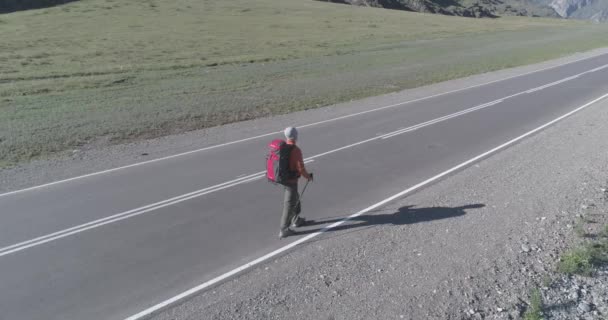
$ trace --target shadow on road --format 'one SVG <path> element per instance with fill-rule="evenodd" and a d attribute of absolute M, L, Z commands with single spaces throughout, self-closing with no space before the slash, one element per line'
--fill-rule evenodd
<path fill-rule="evenodd" d="M 458 217 L 466 214 L 466 210 L 484 208 L 485 204 L 472 204 L 459 207 L 438 207 L 416 208 L 413 206 L 406 206 L 402 207 L 396 212 L 388 214 L 371 214 L 363 215 L 350 219 L 343 224 L 327 231 L 333 232 L 357 228 L 362 228 L 380 225 L 404 225 Z M 346 217 L 341 218 L 325 219 L 320 220 L 308 221 L 305 227 L 327 225 L 346 219 Z M 298 231 L 295 233 L 298 235 L 303 235 L 318 232 L 326 228 L 325 226 L 320 228 L 316 228 Z"/>

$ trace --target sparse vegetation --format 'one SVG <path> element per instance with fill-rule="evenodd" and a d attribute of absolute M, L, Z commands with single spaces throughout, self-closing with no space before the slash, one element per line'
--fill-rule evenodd
<path fill-rule="evenodd" d="M 570 274 L 575 274 L 587 276 L 591 275 L 592 269 L 592 258 L 591 253 L 585 246 L 580 248 L 574 249 L 566 252 L 561 258 L 558 264 L 558 271 L 563 273 Z"/>
<path fill-rule="evenodd" d="M 176 133 L 264 116 L 301 110 L 524 64 L 528 64 L 608 45 L 607 26 L 580 22 L 525 18 L 471 19 L 348 6 L 301 0 L 212 1 L 207 0 L 144 1 L 86 0 L 49 8 L 2 15 L 0 63 L 0 165 L 6 166 L 91 144 L 102 145 Z"/>
<path fill-rule="evenodd" d="M 602 241 L 597 241 L 590 244 L 591 256 L 592 254 L 593 259 L 592 261 L 594 265 L 600 265 L 608 263 L 608 240 L 600 240 Z"/>
<path fill-rule="evenodd" d="M 578 248 L 568 251 L 562 256 L 558 265 L 558 271 L 568 274 L 576 274 L 586 276 L 590 276 L 593 272 L 594 267 L 603 264 L 608 263 L 608 240 L 604 239 L 603 240 L 590 242 L 583 245 Z"/>
<path fill-rule="evenodd" d="M 542 314 L 543 304 L 542 300 L 542 296 L 539 289 L 537 287 L 531 291 L 530 300 L 528 308 L 524 315 L 524 320 L 543 320 Z"/>

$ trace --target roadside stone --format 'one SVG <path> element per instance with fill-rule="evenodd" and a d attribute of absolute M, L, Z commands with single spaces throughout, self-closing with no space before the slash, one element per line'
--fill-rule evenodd
<path fill-rule="evenodd" d="M 588 303 L 584 302 L 582 302 L 578 305 L 578 309 L 583 312 L 586 313 L 590 312 L 591 311 L 591 307 Z"/>
<path fill-rule="evenodd" d="M 525 244 L 522 244 L 521 247 L 522 251 L 527 253 L 531 251 L 529 250 L 531 250 L 529 246 Z"/>
<path fill-rule="evenodd" d="M 601 296 L 600 295 L 597 291 L 593 291 L 591 294 L 591 295 L 593 299 L 594 304 L 601 304 L 602 300 Z"/>

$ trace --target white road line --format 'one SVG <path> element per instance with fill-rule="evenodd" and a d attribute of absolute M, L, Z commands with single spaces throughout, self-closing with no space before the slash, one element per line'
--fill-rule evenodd
<path fill-rule="evenodd" d="M 404 133 L 411 132 L 430 125 L 445 121 L 449 119 L 453 118 L 469 113 L 489 107 L 498 104 L 511 97 L 513 97 L 520 94 L 518 94 L 500 99 L 484 104 L 474 107 L 452 114 L 439 118 L 432 120 L 403 129 L 399 130 L 380 136 L 381 139 L 387 139 Z"/>
<path fill-rule="evenodd" d="M 380 139 L 378 138 L 380 137 L 376 137 L 368 139 L 362 141 L 351 144 L 332 150 L 313 156 L 312 156 L 307 159 L 314 159 L 344 150 L 369 142 Z"/>
<path fill-rule="evenodd" d="M 109 173 L 125 169 L 149 164 L 209 150 L 266 137 L 280 133 L 280 131 L 273 132 L 220 144 L 189 151 L 173 155 L 145 161 L 101 171 L 74 177 L 53 182 L 0 194 L 0 197 L 21 193 L 48 187 L 63 183 Z M 568 62 L 508 77 L 479 84 L 445 92 L 416 99 L 410 100 L 351 114 L 308 124 L 297 126 L 300 128 L 304 128 L 358 116 L 387 109 L 401 106 L 438 97 L 496 83 L 540 72 L 587 60 L 603 56 L 607 54 L 602 54 L 594 56 L 586 57 Z M 593 70 L 597 71 L 601 68 L 608 67 L 607 65 Z"/>
<path fill-rule="evenodd" d="M 531 93 L 545 89 L 562 83 L 575 79 L 582 75 L 589 73 L 589 71 L 587 71 L 573 76 L 556 81 L 552 83 L 548 84 L 526 91 L 526 93 Z"/>
<path fill-rule="evenodd" d="M 604 65 L 606 66 L 602 66 L 591 70 L 590 73 L 596 72 L 604 69 L 608 67 L 608 65 Z"/>
<path fill-rule="evenodd" d="M 391 202 L 438 180 L 463 168 L 468 166 L 473 163 L 493 154 L 528 137 L 604 99 L 608 97 L 608 93 L 553 120 L 516 138 L 509 141 L 462 163 L 437 175 L 415 185 L 379 202 L 326 227 L 317 232 L 304 237 L 250 262 L 188 290 L 125 319 L 126 320 L 138 320 L 151 315 L 179 302 L 186 298 L 198 293 L 235 275 L 274 257 L 292 248 L 324 233 L 354 218 L 383 206 Z"/>
<path fill-rule="evenodd" d="M 208 194 L 253 181 L 264 177 L 265 172 L 263 171 L 212 186 L 141 207 L 76 226 L 53 233 L 15 244 L 6 247 L 0 248 L 0 257 L 63 238 L 82 232 L 143 214 L 152 211 Z M 518 93 L 490 102 L 422 123 L 406 128 L 351 144 L 319 154 L 307 158 L 303 161 L 308 164 L 318 158 L 373 141 L 388 138 L 425 127 L 498 104 L 506 100 L 526 93 L 528 91 L 523 91 Z M 552 86 L 577 78 L 578 74 L 550 84 Z M 547 88 L 548 84 L 537 88 Z"/>
<path fill-rule="evenodd" d="M 132 210 L 119 214 L 94 221 L 37 238 L 6 247 L 0 249 L 0 257 L 21 251 L 32 247 L 37 246 L 56 240 L 63 238 L 92 229 L 123 220 L 162 208 L 166 207 L 188 200 L 208 194 L 213 192 L 229 188 L 239 184 L 250 182 L 265 177 L 262 175 L 255 175 L 247 179 L 234 183 L 224 185 L 220 187 L 205 191 L 192 193 L 186 196 L 181 196 L 172 201 L 166 200 L 156 204 Z"/>

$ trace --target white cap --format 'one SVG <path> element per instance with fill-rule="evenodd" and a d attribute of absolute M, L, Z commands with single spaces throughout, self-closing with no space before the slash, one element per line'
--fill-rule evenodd
<path fill-rule="evenodd" d="M 296 128 L 294 127 L 289 127 L 284 130 L 284 134 L 287 140 L 297 140 L 298 136 L 298 132 Z"/>

